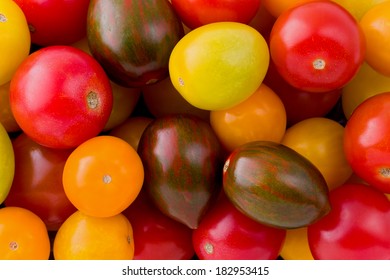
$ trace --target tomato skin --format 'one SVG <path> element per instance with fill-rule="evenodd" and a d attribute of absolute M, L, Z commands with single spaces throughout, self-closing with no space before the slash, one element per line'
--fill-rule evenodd
<path fill-rule="evenodd" d="M 20 7 L 26 16 L 31 35 L 31 41 L 39 46 L 60 45 L 66 45 L 71 44 L 83 38 L 86 34 L 86 22 L 89 0 L 69 0 L 65 1 L 49 0 L 14 0 Z"/>
<path fill-rule="evenodd" d="M 368 98 L 355 109 L 347 123 L 345 128 L 344 143 L 344 149 L 347 159 L 355 173 L 366 182 L 384 192 L 390 193 L 390 178 L 389 176 L 390 164 L 389 160 L 390 156 L 389 138 L 390 132 L 390 118 L 389 114 L 390 106 L 390 92 L 386 92 Z"/>
<path fill-rule="evenodd" d="M 315 259 L 360 259 L 364 260 L 377 259 L 390 259 L 390 241 L 388 237 L 388 233 L 390 229 L 390 202 L 383 193 L 369 186 L 358 184 L 345 184 L 330 191 L 330 202 L 333 208 L 328 215 L 316 223 L 308 227 L 308 235 L 309 245 Z"/>
<path fill-rule="evenodd" d="M 113 100 L 112 91 L 109 80 L 101 66 L 90 56 L 82 51 L 70 46 L 50 46 L 39 50 L 30 55 L 21 65 L 11 80 L 10 95 L 11 109 L 17 122 L 25 133 L 39 144 L 53 148 L 71 148 L 100 133 L 107 121 L 111 112 Z"/>
<path fill-rule="evenodd" d="M 201 222 L 198 228 L 194 230 L 193 237 L 193 242 L 196 253 L 200 259 L 213 260 L 230 259 L 234 260 L 245 259 L 277 259 L 286 234 L 286 230 L 267 226 L 250 219 L 234 207 L 232 203 L 227 199 L 226 195 L 222 192 L 219 199 L 210 211 L 206 215 Z"/>
<path fill-rule="evenodd" d="M 316 1 L 300 5 L 286 11 L 278 17 L 271 31 L 269 44 L 271 57 L 281 75 L 288 83 L 297 88 L 313 92 L 325 92 L 343 87 L 356 73 L 364 60 L 365 50 L 365 39 L 360 27 L 354 17 L 338 4 L 326 1 Z"/>
<path fill-rule="evenodd" d="M 260 6 L 260 0 L 226 0 L 222 1 L 212 0 L 172 0 L 171 2 L 173 7 L 185 25 L 191 29 L 199 27 L 206 24 L 222 21 L 230 21 L 248 24 L 255 15 Z"/>

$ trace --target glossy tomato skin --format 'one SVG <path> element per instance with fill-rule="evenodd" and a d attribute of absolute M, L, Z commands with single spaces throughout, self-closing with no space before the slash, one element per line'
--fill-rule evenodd
<path fill-rule="evenodd" d="M 39 50 L 30 55 L 21 65 L 11 80 L 10 95 L 11 109 L 17 122 L 25 133 L 39 144 L 53 148 L 73 148 L 101 132 L 109 117 L 112 109 L 113 99 L 110 82 L 103 69 L 91 56 L 76 48 L 69 46 L 50 46 Z"/>
<path fill-rule="evenodd" d="M 222 192 L 217 202 L 214 206 L 206 215 L 201 222 L 198 228 L 194 230 L 193 237 L 193 242 L 196 254 L 201 259 L 215 260 L 228 259 L 234 260 L 265 259 L 276 259 L 278 256 L 285 238 L 286 230 L 264 225 L 249 218 L 234 207 L 223 192 Z"/>
<path fill-rule="evenodd" d="M 30 31 L 32 43 L 36 44 L 40 46 L 59 45 L 63 44 L 66 45 L 71 44 L 83 38 L 86 34 L 86 23 L 89 0 L 69 0 L 65 1 L 49 0 L 14 0 L 20 7 L 26 16 Z"/>
<path fill-rule="evenodd" d="M 52 149 L 39 145 L 29 138 L 26 134 L 23 133 L 13 140 L 13 145 L 15 156 L 15 175 L 12 185 L 11 190 L 5 201 L 6 206 L 16 206 L 28 209 L 40 217 L 45 224 L 48 230 L 57 231 L 60 226 L 76 209 L 65 195 L 62 182 L 62 174 L 65 163 L 72 150 L 64 149 Z"/>
<path fill-rule="evenodd" d="M 390 229 L 390 203 L 386 196 L 381 192 L 369 186 L 358 184 L 345 184 L 330 191 L 330 200 L 332 207 L 331 212 L 325 217 L 316 223 L 308 227 L 308 240 L 314 259 L 359 259 L 363 260 L 378 259 L 390 259 L 390 241 L 388 237 L 388 233 Z"/>
<path fill-rule="evenodd" d="M 390 193 L 390 160 L 389 162 L 390 154 L 389 140 L 390 130 L 390 118 L 389 114 L 390 106 L 390 92 L 386 92 L 374 96 L 367 99 L 356 108 L 353 112 L 345 127 L 344 144 L 344 149 L 347 159 L 355 173 L 365 181 L 374 187 L 386 193 Z"/>
<path fill-rule="evenodd" d="M 365 52 L 365 41 L 364 36 L 355 18 L 339 5 L 330 1 L 314 1 L 289 9 L 280 15 L 273 26 L 270 36 L 270 48 L 271 58 L 283 78 L 294 87 L 312 92 L 325 92 L 343 87 L 356 73 L 364 60 Z"/>
<path fill-rule="evenodd" d="M 209 23 L 224 21 L 230 21 L 239 22 L 247 24 L 255 16 L 260 4 L 260 0 L 226 0 L 222 1 L 212 0 L 172 0 L 171 2 L 173 7 L 185 25 L 192 29 L 196 28 Z"/>
<path fill-rule="evenodd" d="M 133 232 L 135 244 L 134 260 L 182 260 L 191 259 L 194 255 L 194 250 L 192 244 L 192 230 L 186 226 L 166 216 L 153 205 L 144 191 L 142 191 L 135 200 L 123 213 L 129 220 L 133 228 Z"/>

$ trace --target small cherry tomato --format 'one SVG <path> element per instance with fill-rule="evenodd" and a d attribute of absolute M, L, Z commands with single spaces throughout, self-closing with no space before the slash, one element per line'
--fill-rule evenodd
<path fill-rule="evenodd" d="M 311 252 L 308 241 L 307 232 L 307 227 L 302 227 L 295 229 L 288 229 L 286 233 L 286 237 L 281 250 L 280 255 L 284 260 L 312 260 L 314 259 Z"/>
<path fill-rule="evenodd" d="M 377 4 L 388 1 L 389 0 L 358 0 L 360 1 L 352 0 L 332 0 L 332 1 L 337 3 L 344 7 L 347 10 L 359 21 L 367 11 Z"/>
<path fill-rule="evenodd" d="M 15 157 L 13 148 L 11 140 L 8 133 L 0 122 L 0 155 L 1 153 L 0 162 L 0 204 L 4 202 L 10 191 L 14 177 L 15 169 Z"/>
<path fill-rule="evenodd" d="M 318 1 L 316 0 L 262 0 L 262 5 L 276 18 L 280 16 L 283 12 L 295 6 L 296 6 L 309 2 Z"/>

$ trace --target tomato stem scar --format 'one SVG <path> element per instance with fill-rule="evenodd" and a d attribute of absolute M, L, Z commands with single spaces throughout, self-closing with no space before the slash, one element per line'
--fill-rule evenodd
<path fill-rule="evenodd" d="M 18 248 L 18 243 L 15 241 L 11 241 L 9 244 L 9 248 L 13 251 L 17 250 Z"/>
<path fill-rule="evenodd" d="M 213 254 L 214 252 L 214 248 L 212 244 L 208 242 L 204 245 L 204 248 L 207 254 Z"/>
<path fill-rule="evenodd" d="M 99 104 L 99 100 L 98 96 L 95 92 L 91 91 L 92 92 L 89 92 L 86 98 L 87 98 L 87 104 L 90 109 L 95 109 L 97 108 Z"/>
<path fill-rule="evenodd" d="M 33 33 L 37 30 L 36 29 L 33 25 L 29 24 L 28 25 L 29 30 L 32 34 Z"/>
<path fill-rule="evenodd" d="M 386 178 L 389 178 L 390 176 L 390 167 L 383 167 L 379 169 L 379 171 L 380 175 Z"/>
<path fill-rule="evenodd" d="M 7 22 L 7 19 L 5 15 L 4 14 L 0 14 L 0 22 Z"/>
<path fill-rule="evenodd" d="M 312 64 L 314 69 L 319 70 L 323 70 L 325 68 L 326 64 L 325 60 L 324 60 L 320 58 L 316 59 L 315 59 Z"/>
<path fill-rule="evenodd" d="M 178 79 L 180 86 L 184 86 L 184 81 L 181 77 Z"/>
<path fill-rule="evenodd" d="M 107 184 L 111 183 L 112 179 L 112 177 L 110 175 L 106 174 L 103 176 L 103 181 L 106 185 Z"/>

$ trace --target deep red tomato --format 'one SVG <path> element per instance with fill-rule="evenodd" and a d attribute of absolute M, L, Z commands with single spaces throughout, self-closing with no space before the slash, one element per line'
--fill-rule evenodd
<path fill-rule="evenodd" d="M 62 182 L 62 173 L 66 161 L 72 150 L 58 149 L 50 149 L 37 144 L 23 133 L 13 140 L 13 145 L 15 156 L 15 175 L 11 189 L 5 201 L 6 206 L 16 206 L 28 209 L 33 212 L 41 218 L 45 224 L 48 230 L 57 231 L 60 226 L 76 209 L 65 195 Z"/>
<path fill-rule="evenodd" d="M 243 259 L 277 259 L 286 235 L 286 230 L 267 226 L 257 222 L 249 218 L 237 210 L 227 198 L 225 194 L 222 192 L 216 204 L 206 215 L 201 222 L 198 228 L 194 230 L 193 237 L 193 242 L 196 254 L 201 259 L 215 260 L 220 259 L 232 259 L 236 260 Z"/>
<path fill-rule="evenodd" d="M 376 259 L 390 259 L 390 241 L 389 237 L 390 225 L 390 202 L 383 193 L 368 186 L 360 184 L 345 184 L 330 191 L 330 201 L 332 208 L 329 214 L 316 223 L 308 227 L 308 240 L 314 259 L 359 259 L 363 260 Z"/>
<path fill-rule="evenodd" d="M 20 66 L 11 80 L 10 91 L 10 97 L 11 109 L 18 124 L 26 134 L 39 144 L 53 148 L 72 148 L 101 132 L 107 121 L 111 112 L 113 100 L 112 92 L 109 80 L 103 69 L 96 60 L 84 52 L 74 47 L 68 46 L 50 46 L 39 50 L 31 54 Z"/>
<path fill-rule="evenodd" d="M 86 23 L 89 0 L 69 0 L 65 1 L 51 0 L 14 0 L 19 6 L 25 14 L 30 30 L 32 43 L 42 46 L 67 44 L 71 44 L 83 38 L 86 34 Z"/>
<path fill-rule="evenodd" d="M 193 29 L 209 23 L 224 21 L 231 21 L 244 23 L 248 24 L 255 16 L 259 8 L 260 4 L 260 0 L 226 0 L 222 1 L 214 0 L 171 0 L 173 7 L 185 25 L 191 29 Z"/>
<path fill-rule="evenodd" d="M 390 193 L 390 148 L 389 144 L 390 140 L 390 92 L 372 96 L 360 104 L 353 112 L 345 127 L 344 142 L 344 149 L 347 159 L 355 173 L 366 182 L 384 192 Z"/>
<path fill-rule="evenodd" d="M 194 255 L 194 250 L 192 244 L 192 230 L 186 226 L 174 220 L 163 214 L 154 206 L 145 193 L 141 191 L 136 199 L 123 213 L 129 220 L 133 228 L 133 234 L 135 242 L 135 246 L 134 259 L 143 260 L 165 260 L 180 260 L 191 259 Z"/>
<path fill-rule="evenodd" d="M 364 60 L 365 52 L 365 39 L 357 21 L 349 12 L 336 3 L 329 1 L 315 1 L 300 5 L 285 11 L 278 17 L 271 31 L 269 44 L 271 57 L 282 77 L 289 83 L 297 88 L 313 92 L 324 92 L 340 88 L 353 78 Z"/>

